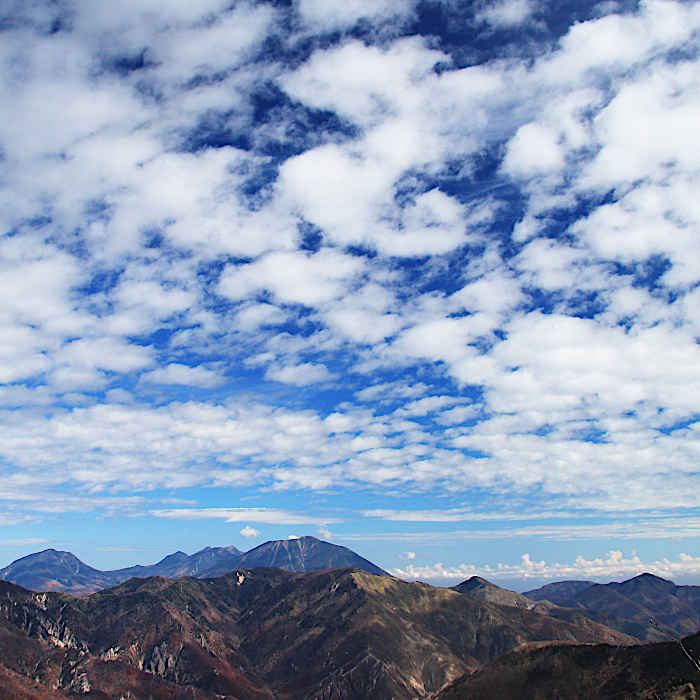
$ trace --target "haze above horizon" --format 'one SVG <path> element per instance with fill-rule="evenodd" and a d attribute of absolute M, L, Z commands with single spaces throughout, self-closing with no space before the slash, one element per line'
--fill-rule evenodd
<path fill-rule="evenodd" d="M 233 544 L 245 551 L 267 540 L 310 534 L 350 547 L 397 576 L 455 583 L 475 574 L 498 581 L 628 578 L 645 571 L 679 582 L 700 582 L 698 485 L 700 366 L 700 4 L 681 0 L 632 1 L 444 0 L 130 0 L 117 5 L 78 0 L 9 1 L 0 13 L 0 99 L 8 108 L 0 121 L 0 293 L 0 559 L 5 563 L 41 548 L 68 550 L 99 569 L 152 563 L 174 550 Z"/>

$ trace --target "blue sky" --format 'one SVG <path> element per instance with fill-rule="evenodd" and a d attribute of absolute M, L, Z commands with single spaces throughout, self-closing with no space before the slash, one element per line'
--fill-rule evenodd
<path fill-rule="evenodd" d="M 675 0 L 604 2 L 357 0 L 239 1 L 128 0 L 118 4 L 76 0 L 3 2 L 0 143 L 2 202 L 0 209 L 0 558 L 4 562 L 48 546 L 69 550 L 100 569 L 154 561 L 174 550 L 232 543 L 245 550 L 266 540 L 310 533 L 350 547 L 400 576 L 453 583 L 475 573 L 507 583 L 564 578 L 619 578 L 648 570 L 682 581 L 700 581 L 698 478 L 700 447 L 700 198 L 700 4 Z"/>

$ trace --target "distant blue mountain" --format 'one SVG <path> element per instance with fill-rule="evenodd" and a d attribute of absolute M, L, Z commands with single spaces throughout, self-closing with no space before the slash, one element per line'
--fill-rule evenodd
<path fill-rule="evenodd" d="M 144 578 L 154 576 L 173 578 L 188 576 L 200 578 L 220 576 L 236 568 L 268 567 L 300 572 L 337 568 L 358 568 L 378 575 L 389 575 L 384 570 L 348 549 L 310 536 L 289 540 L 269 541 L 243 554 L 236 546 L 221 547 L 207 547 L 191 555 L 178 551 L 165 557 L 154 565 L 139 565 L 111 571 L 102 571 L 89 566 L 69 552 L 49 549 L 23 557 L 0 570 L 0 578 L 34 591 L 58 591 L 80 595 L 117 585 L 131 578 Z"/>
<path fill-rule="evenodd" d="M 270 567 L 296 572 L 304 572 L 335 568 L 358 568 L 377 575 L 389 575 L 386 571 L 347 548 L 317 539 L 311 535 L 299 538 L 266 542 L 242 555 L 238 560 L 236 567 L 243 568 Z M 218 564 L 204 574 L 208 576 L 226 574 Z"/>

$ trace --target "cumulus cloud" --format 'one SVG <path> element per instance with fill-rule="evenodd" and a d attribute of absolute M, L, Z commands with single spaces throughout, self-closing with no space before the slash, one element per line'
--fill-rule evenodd
<path fill-rule="evenodd" d="M 324 365 L 312 363 L 303 363 L 298 365 L 281 367 L 270 367 L 266 373 L 267 378 L 287 384 L 298 386 L 305 386 L 332 379 L 334 375 L 332 375 Z"/>
<path fill-rule="evenodd" d="M 124 508 L 166 512 L 140 494 L 162 488 L 265 489 L 265 493 L 381 494 L 383 501 L 366 516 L 413 522 L 469 520 L 471 498 L 485 511 L 496 496 L 543 512 L 582 508 L 601 514 L 697 507 L 700 280 L 697 131 L 699 6 L 675 0 L 648 0 L 629 10 L 620 4 L 569 19 L 569 29 L 549 30 L 547 7 L 524 0 L 485 2 L 470 14 L 448 2 L 435 4 L 435 26 L 426 27 L 415 3 L 299 0 L 285 7 L 263 2 L 140 3 L 131 1 L 115 6 L 76 1 L 68 18 L 61 3 L 14 3 L 0 54 L 0 99 L 14 107 L 0 126 L 0 293 L 0 419 L 4 501 L 13 504 L 13 517 L 35 517 L 44 503 L 71 512 L 83 506 L 112 513 L 118 501 L 98 500 L 100 491 L 139 491 Z M 392 496 L 406 492 L 461 496 L 456 506 L 397 509 Z M 449 28 L 458 20 L 493 37 L 498 47 L 460 46 Z M 513 528 L 515 535 L 550 540 L 554 529 L 541 523 Z M 674 536 L 680 527 L 639 519 L 639 532 Z M 193 517 L 237 518 L 237 510 L 192 509 Z M 601 530 L 580 522 L 567 537 L 599 537 Z M 634 531 L 627 523 L 614 531 L 626 539 Z M 332 522 L 314 514 L 308 524 Z"/>
<path fill-rule="evenodd" d="M 531 17 L 535 9 L 532 0 L 502 0 L 488 5 L 477 14 L 477 18 L 490 24 L 498 28 L 518 26 Z"/>
<path fill-rule="evenodd" d="M 480 576 L 498 581 L 500 579 L 511 579 L 597 580 L 607 582 L 611 579 L 628 579 L 643 573 L 649 573 L 669 579 L 676 577 L 697 576 L 700 571 L 700 558 L 683 553 L 675 561 L 668 558 L 654 561 L 643 561 L 636 553 L 625 557 L 621 550 L 611 550 L 604 555 L 591 559 L 579 556 L 571 563 L 549 563 L 543 560 L 533 560 L 528 553 L 523 554 L 518 564 L 500 563 L 496 566 L 478 566 L 470 564 L 462 564 L 458 566 L 446 566 L 441 563 L 417 567 L 412 565 L 392 570 L 392 574 L 402 578 L 413 580 L 418 579 L 440 581 L 453 581 L 462 580 L 474 576 Z"/>
<path fill-rule="evenodd" d="M 350 0 L 346 2 L 326 2 L 322 0 L 298 0 L 298 7 L 301 17 L 314 28 L 319 27 L 325 30 L 334 29 L 350 26 L 362 19 L 375 22 L 388 21 L 397 22 L 408 19 L 412 14 L 414 4 L 413 0 L 409 0 L 398 5 L 392 0 Z"/>
<path fill-rule="evenodd" d="M 246 538 L 258 538 L 261 532 L 257 530 L 248 525 L 246 525 L 240 532 L 241 535 Z"/>
<path fill-rule="evenodd" d="M 508 145 L 508 149 L 503 164 L 505 172 L 517 176 L 525 177 L 555 171 L 561 169 L 564 164 L 563 152 L 558 142 L 558 136 L 556 132 L 536 123 L 532 123 L 520 127 L 515 135 Z"/>
<path fill-rule="evenodd" d="M 320 526 L 317 531 L 320 537 L 324 539 L 325 540 L 331 540 L 333 537 L 331 531 L 325 526 Z"/>
<path fill-rule="evenodd" d="M 217 373 L 200 366 L 193 368 L 177 363 L 172 363 L 164 367 L 145 373 L 140 377 L 142 381 L 154 384 L 162 384 L 195 386 L 205 388 L 212 388 L 220 385 L 224 380 Z"/>
<path fill-rule="evenodd" d="M 331 250 L 326 250 L 314 255 L 307 255 L 297 252 L 283 252 L 271 254 L 248 265 L 232 267 L 225 271 L 219 283 L 219 292 L 232 299 L 243 299 L 257 291 L 265 289 L 273 293 L 280 301 L 315 306 L 332 301 L 345 293 L 353 278 L 361 274 L 364 265 L 360 259 Z"/>

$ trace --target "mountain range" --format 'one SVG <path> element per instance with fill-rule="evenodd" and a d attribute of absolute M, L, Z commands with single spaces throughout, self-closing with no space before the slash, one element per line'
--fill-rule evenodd
<path fill-rule="evenodd" d="M 598 584 L 586 581 L 570 581 L 553 583 L 523 594 L 526 598 L 538 601 L 548 600 L 561 606 L 577 609 L 592 619 L 631 635 L 642 641 L 665 641 L 669 636 L 680 637 L 693 634 L 700 629 L 700 586 L 679 586 L 671 581 L 646 573 L 620 583 Z M 650 622 L 653 617 L 657 624 Z M 660 630 L 659 624 L 667 633 Z"/>
<path fill-rule="evenodd" d="M 266 542 L 244 553 L 235 547 L 207 547 L 191 555 L 178 551 L 149 566 L 134 566 L 116 570 L 102 571 L 89 566 L 69 552 L 49 549 L 20 558 L 0 570 L 0 578 L 34 591 L 54 591 L 82 595 L 117 585 L 131 578 L 143 578 L 154 576 L 169 578 L 189 576 L 202 578 L 220 576 L 236 568 L 271 567 L 300 572 L 336 568 L 352 567 L 380 575 L 389 575 L 384 570 L 345 547 L 326 542 L 310 536 L 293 539 Z"/>
<path fill-rule="evenodd" d="M 0 697 L 16 700 L 59 700 L 71 697 L 141 700 L 270 700 L 392 699 L 433 698 L 441 700 L 581 698 L 696 698 L 700 679 L 700 635 L 687 637 L 682 650 L 678 641 L 656 642 L 700 630 L 700 586 L 682 586 L 647 573 L 621 583 L 598 584 L 588 581 L 562 581 L 520 595 L 475 575 L 450 589 L 401 581 L 348 549 L 311 537 L 267 542 L 245 553 L 233 547 L 208 547 L 191 555 L 178 551 L 151 565 L 104 571 L 90 567 L 68 552 L 46 550 L 18 560 L 0 571 L 0 593 Z"/>
<path fill-rule="evenodd" d="M 553 642 L 570 644 L 604 642 L 622 646 L 631 642 L 628 636 L 596 624 L 585 628 L 526 609 L 486 602 L 456 591 L 346 568 L 303 573 L 266 568 L 238 569 L 218 578 L 134 578 L 115 587 L 77 598 L 63 593 L 35 593 L 11 583 L 0 582 L 0 697 L 41 700 L 70 697 L 152 699 L 302 700 L 354 699 L 399 700 L 431 697 L 448 684 L 514 649 Z"/>

